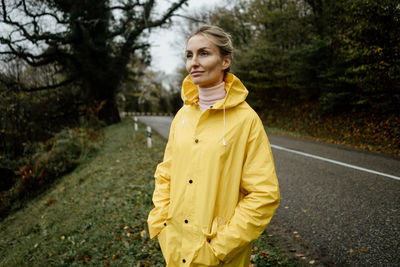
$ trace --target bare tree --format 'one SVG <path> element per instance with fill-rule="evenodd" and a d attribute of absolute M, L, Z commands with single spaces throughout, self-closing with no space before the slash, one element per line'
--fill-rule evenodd
<path fill-rule="evenodd" d="M 99 105 L 102 101 L 104 105 L 99 114 L 99 118 L 110 124 L 120 120 L 115 100 L 118 87 L 127 73 L 127 65 L 130 59 L 144 60 L 148 58 L 148 50 L 149 45 L 143 37 L 151 29 L 168 24 L 171 18 L 180 7 L 189 0 L 179 0 L 172 2 L 167 10 L 162 14 L 154 14 L 155 0 L 87 0 L 83 1 L 65 0 L 1 0 L 0 19 L 0 54 L 2 61 L 11 60 L 17 58 L 21 59 L 31 66 L 37 67 L 51 64 L 55 69 L 63 74 L 57 82 L 24 89 L 30 91 L 45 90 L 55 88 L 72 83 L 76 83 L 81 88 L 82 96 L 87 105 Z M 133 53 L 141 56 L 132 57 Z"/>

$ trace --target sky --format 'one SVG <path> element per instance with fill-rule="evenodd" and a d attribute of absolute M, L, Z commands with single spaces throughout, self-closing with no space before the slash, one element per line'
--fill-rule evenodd
<path fill-rule="evenodd" d="M 173 19 L 174 25 L 169 29 L 158 29 L 152 32 L 149 39 L 151 46 L 150 52 L 152 56 L 151 70 L 164 72 L 167 74 L 173 74 L 180 64 L 184 64 L 183 57 L 184 59 L 185 41 L 179 33 L 179 23 L 185 23 L 185 20 L 181 18 L 176 17 Z M 225 1 L 217 0 L 189 0 L 187 6 L 177 12 L 177 14 L 187 14 L 186 12 L 196 11 L 203 8 L 207 8 L 219 6 Z M 159 0 L 158 10 L 167 10 L 170 1 L 164 0 Z"/>
<path fill-rule="evenodd" d="M 172 27 L 168 29 L 158 29 L 152 30 L 149 39 L 151 46 L 150 52 L 152 56 L 151 70 L 163 72 L 168 75 L 174 74 L 179 65 L 184 63 L 185 39 L 183 35 L 179 33 L 180 28 L 178 24 L 187 23 L 185 19 L 177 17 L 173 18 L 174 23 Z M 178 14 L 186 15 L 190 16 L 190 12 L 194 12 L 205 9 L 209 9 L 214 7 L 223 5 L 224 0 L 189 0 L 187 6 L 185 6 L 176 12 Z M 168 8 L 172 2 L 176 2 L 178 0 L 157 0 L 156 13 L 163 14 Z M 4 29 L 0 29 L 0 33 L 5 32 Z"/>

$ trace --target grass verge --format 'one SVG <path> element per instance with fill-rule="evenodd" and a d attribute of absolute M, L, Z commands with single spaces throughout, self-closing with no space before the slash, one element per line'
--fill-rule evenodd
<path fill-rule="evenodd" d="M 302 104 L 294 105 L 284 105 L 273 108 L 265 112 L 262 116 L 264 124 L 268 125 L 267 131 L 273 133 L 305 138 L 327 143 L 331 143 L 373 151 L 380 152 L 400 156 L 400 117 L 396 115 L 392 114 L 381 115 L 349 112 L 351 113 L 345 113 L 331 114 L 320 110 L 313 104 Z"/>
<path fill-rule="evenodd" d="M 153 176 L 157 163 L 161 162 L 166 142 L 157 135 L 153 135 L 153 149 L 146 148 L 146 133 L 144 127 L 140 127 L 139 132 L 134 132 L 132 122 L 124 119 L 121 123 L 105 128 L 104 144 L 95 156 L 79 165 L 74 171 L 64 176 L 45 192 L 32 200 L 23 208 L 5 218 L 0 225 L 0 266 L 79 266 L 83 265 L 96 266 L 165 266 L 157 240 L 149 240 L 147 228 L 147 217 L 152 205 L 152 195 L 154 188 Z M 280 265 L 295 266 L 297 262 L 281 254 L 280 249 L 268 243 L 268 236 L 264 234 L 254 244 L 252 262 L 254 266 L 276 266 Z"/>

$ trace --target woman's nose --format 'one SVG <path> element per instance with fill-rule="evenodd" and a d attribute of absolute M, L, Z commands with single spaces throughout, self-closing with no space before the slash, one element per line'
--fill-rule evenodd
<path fill-rule="evenodd" d="M 191 66 L 194 67 L 199 65 L 198 58 L 196 55 L 193 55 L 191 62 Z"/>

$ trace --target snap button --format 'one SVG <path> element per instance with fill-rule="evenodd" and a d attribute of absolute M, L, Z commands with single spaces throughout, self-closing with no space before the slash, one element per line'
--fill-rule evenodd
<path fill-rule="evenodd" d="M 166 226 L 167 225 L 164 221 L 164 226 Z"/>
<path fill-rule="evenodd" d="M 211 239 L 209 238 L 207 238 L 207 242 L 210 243 L 211 241 Z"/>
<path fill-rule="evenodd" d="M 183 221 L 186 223 L 188 223 L 188 220 Z"/>
<path fill-rule="evenodd" d="M 189 182 L 190 184 L 194 182 L 190 179 Z"/>
<path fill-rule="evenodd" d="M 197 139 L 195 139 L 195 142 L 198 143 L 200 141 Z"/>
<path fill-rule="evenodd" d="M 184 259 L 182 259 L 182 262 L 185 263 L 187 261 Z"/>

